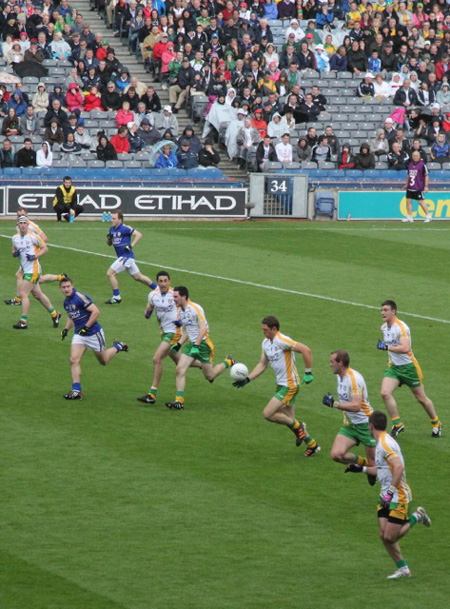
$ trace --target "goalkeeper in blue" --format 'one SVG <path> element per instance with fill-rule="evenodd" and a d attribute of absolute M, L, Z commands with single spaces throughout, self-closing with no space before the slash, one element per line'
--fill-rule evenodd
<path fill-rule="evenodd" d="M 397 568 L 393 574 L 389 575 L 387 579 L 411 578 L 411 572 L 407 563 L 404 559 L 398 542 L 403 537 L 419 522 L 426 527 L 431 527 L 431 520 L 423 507 L 419 507 L 412 513 L 411 506 L 412 493 L 406 481 L 404 458 L 398 443 L 386 432 L 387 426 L 387 417 L 382 411 L 374 411 L 369 418 L 369 430 L 376 443 L 375 466 L 364 466 L 356 464 L 348 465 L 351 472 L 371 475 L 376 475 L 380 484 L 380 493 L 378 507 L 378 520 L 380 537 L 386 550 L 395 563 Z"/>
<path fill-rule="evenodd" d="M 248 375 L 245 379 L 233 382 L 233 387 L 242 388 L 262 374 L 266 369 L 269 363 L 275 373 L 277 385 L 274 396 L 270 400 L 264 409 L 263 416 L 267 421 L 287 426 L 295 434 L 297 447 L 305 442 L 307 448 L 303 454 L 308 457 L 320 452 L 320 447 L 314 438 L 308 434 L 305 423 L 298 420 L 295 415 L 295 400 L 301 384 L 309 384 L 314 380 L 312 369 L 313 358 L 311 349 L 305 345 L 294 340 L 280 332 L 280 322 L 275 316 L 267 316 L 262 321 L 262 331 L 265 337 L 262 343 L 262 354 L 259 362 Z M 301 383 L 295 364 L 295 353 L 300 353 L 303 358 L 305 369 Z"/>
<path fill-rule="evenodd" d="M 133 279 L 146 285 L 152 289 L 156 289 L 157 285 L 149 278 L 141 273 L 135 261 L 134 248 L 142 237 L 141 233 L 133 228 L 123 223 L 124 218 L 121 210 L 113 211 L 111 221 L 112 225 L 107 235 L 107 246 L 114 246 L 117 258 L 108 269 L 107 274 L 113 293 L 112 297 L 104 303 L 109 305 L 120 304 L 122 300 L 117 277 L 121 272 L 126 271 Z"/>
<path fill-rule="evenodd" d="M 70 364 L 72 379 L 72 390 L 63 396 L 66 400 L 81 400 L 83 396 L 81 385 L 81 359 L 87 349 L 91 349 L 101 365 L 106 365 L 119 351 L 128 351 L 128 345 L 117 340 L 113 340 L 113 346 L 106 349 L 104 332 L 102 326 L 97 322 L 100 312 L 89 296 L 77 291 L 74 287 L 71 278 L 65 278 L 60 283 L 61 292 L 65 295 L 64 308 L 69 316 L 61 335 L 63 342 L 73 326 L 74 334 L 72 339 L 70 355 Z"/>

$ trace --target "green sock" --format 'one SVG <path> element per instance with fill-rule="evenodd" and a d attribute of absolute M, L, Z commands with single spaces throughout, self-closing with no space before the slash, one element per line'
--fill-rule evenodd
<path fill-rule="evenodd" d="M 420 520 L 420 519 L 416 513 L 413 513 L 409 520 L 410 528 L 413 528 Z"/>
<path fill-rule="evenodd" d="M 294 431 L 300 427 L 300 424 L 298 420 L 294 419 L 289 425 L 290 429 L 294 430 Z"/>
<path fill-rule="evenodd" d="M 400 417 L 396 417 L 392 419 L 392 424 L 395 426 L 401 426 L 403 423 L 402 419 Z"/>
<path fill-rule="evenodd" d="M 310 448 L 314 448 L 317 444 L 317 443 L 314 438 L 308 435 L 305 440 L 306 445 Z"/>
<path fill-rule="evenodd" d="M 55 310 L 53 307 L 49 307 L 51 308 L 48 308 L 48 312 L 51 314 L 52 314 L 56 311 Z"/>
<path fill-rule="evenodd" d="M 151 394 L 152 394 L 156 397 L 158 390 L 157 388 L 151 387 L 151 388 L 148 393 Z"/>
<path fill-rule="evenodd" d="M 184 392 L 178 392 L 177 390 L 176 394 L 175 401 L 177 401 L 181 403 L 184 403 Z"/>
<path fill-rule="evenodd" d="M 27 315 L 21 315 L 21 319 L 20 317 L 21 321 L 22 321 L 26 323 L 27 321 Z"/>
<path fill-rule="evenodd" d="M 397 568 L 407 567 L 408 566 L 406 560 L 402 559 L 402 560 L 395 561 Z"/>

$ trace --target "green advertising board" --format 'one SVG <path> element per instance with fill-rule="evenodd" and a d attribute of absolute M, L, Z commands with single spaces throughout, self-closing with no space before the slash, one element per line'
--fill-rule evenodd
<path fill-rule="evenodd" d="M 401 220 L 406 217 L 406 200 L 404 191 L 340 191 L 338 202 L 338 220 Z M 424 196 L 433 220 L 450 220 L 450 193 L 442 192 L 427 192 Z M 413 201 L 413 218 L 417 220 L 425 220 L 425 214 L 416 201 Z"/>

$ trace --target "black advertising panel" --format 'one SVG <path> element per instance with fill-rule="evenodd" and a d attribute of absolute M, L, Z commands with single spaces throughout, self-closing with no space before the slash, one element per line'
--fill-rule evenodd
<path fill-rule="evenodd" d="M 188 187 L 164 188 L 102 187 L 76 186 L 79 196 L 79 202 L 84 208 L 84 216 L 100 216 L 103 212 L 121 209 L 125 215 L 157 217 L 218 217 L 229 218 L 246 216 L 246 204 L 247 190 L 243 188 L 202 188 Z M 28 186 L 12 186 L 7 188 L 6 205 L 6 213 L 10 215 L 15 214 L 18 207 L 25 207 L 32 213 L 38 215 L 54 215 L 52 202 L 55 194 L 56 187 Z"/>

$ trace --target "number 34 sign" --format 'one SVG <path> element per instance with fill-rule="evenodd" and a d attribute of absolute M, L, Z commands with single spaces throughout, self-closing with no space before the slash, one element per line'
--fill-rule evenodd
<path fill-rule="evenodd" d="M 268 194 L 287 194 L 290 190 L 290 178 L 270 178 L 268 181 Z"/>

